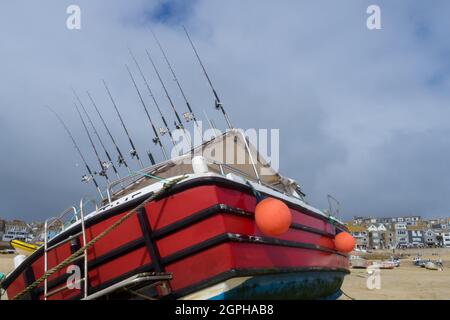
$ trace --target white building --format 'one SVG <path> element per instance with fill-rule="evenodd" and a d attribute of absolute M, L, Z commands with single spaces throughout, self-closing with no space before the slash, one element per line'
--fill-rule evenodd
<path fill-rule="evenodd" d="M 23 241 L 29 241 L 31 237 L 30 231 L 31 231 L 29 227 L 25 222 L 15 220 L 17 221 L 6 222 L 5 225 L 5 229 L 4 233 L 2 237 L 2 240 L 8 242 L 15 239 Z"/>
<path fill-rule="evenodd" d="M 450 232 L 444 232 L 446 233 L 442 233 L 442 238 L 444 248 L 445 247 L 450 247 Z"/>
<path fill-rule="evenodd" d="M 407 226 L 406 222 L 399 222 L 395 224 L 395 229 L 396 241 L 398 246 L 407 246 L 409 241 L 408 240 L 408 233 Z"/>

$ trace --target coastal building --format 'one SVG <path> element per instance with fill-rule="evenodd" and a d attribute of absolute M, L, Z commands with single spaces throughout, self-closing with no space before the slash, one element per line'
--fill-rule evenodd
<path fill-rule="evenodd" d="M 2 236 L 2 240 L 8 242 L 15 239 L 26 241 L 30 240 L 31 234 L 30 236 L 30 231 L 31 231 L 28 225 L 23 221 L 17 220 L 12 220 L 14 221 L 9 221 L 5 223 L 5 230 L 3 235 Z"/>
<path fill-rule="evenodd" d="M 422 220 L 421 216 L 413 216 L 391 217 L 369 217 L 355 216 L 353 219 L 352 223 L 358 225 L 383 224 L 394 224 L 398 222 L 402 223 L 406 223 L 406 225 L 411 226 L 415 226 L 421 223 L 423 221 Z"/>
<path fill-rule="evenodd" d="M 383 240 L 385 244 L 385 248 L 392 249 L 396 248 L 397 246 L 396 238 L 396 234 L 394 226 L 392 223 L 385 225 L 386 229 L 386 231 L 384 234 L 384 238 Z"/>
<path fill-rule="evenodd" d="M 431 229 L 426 229 L 424 232 L 424 244 L 428 246 L 433 246 L 433 247 L 438 245 L 438 243 L 435 232 Z"/>
<path fill-rule="evenodd" d="M 398 247 L 407 247 L 409 242 L 408 239 L 407 224 L 404 222 L 397 222 L 395 225 L 395 235 L 397 246 Z"/>
<path fill-rule="evenodd" d="M 442 233 L 442 243 L 444 247 L 450 247 L 450 232 L 446 232 Z"/>
<path fill-rule="evenodd" d="M 407 226 L 408 242 L 408 246 L 411 247 L 423 247 L 425 246 L 424 239 L 424 232 L 419 228 L 421 227 L 413 226 Z"/>
<path fill-rule="evenodd" d="M 356 243 L 356 248 L 360 250 L 364 248 L 364 250 L 368 248 L 368 235 L 365 226 L 348 224 L 350 225 L 347 225 L 349 232 L 355 239 Z"/>
<path fill-rule="evenodd" d="M 1 219 L 0 220 L 0 239 L 2 239 L 5 229 L 5 221 Z"/>
<path fill-rule="evenodd" d="M 377 224 L 372 224 L 368 226 L 367 230 L 369 237 L 369 248 L 375 249 L 379 249 L 394 248 L 396 243 L 395 231 L 392 229 L 391 224 L 384 224 L 381 223 Z"/>

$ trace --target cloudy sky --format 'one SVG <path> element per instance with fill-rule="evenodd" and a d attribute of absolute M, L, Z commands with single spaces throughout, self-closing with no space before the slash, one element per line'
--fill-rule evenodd
<path fill-rule="evenodd" d="M 220 0 L 176 1 L 137 0 L 117 1 L 83 0 L 25 1 L 17 0 L 0 2 L 0 218 L 35 220 L 54 215 L 84 195 L 95 194 L 94 188 L 79 181 L 84 171 L 80 159 L 62 128 L 43 106 L 49 104 L 65 119 L 93 168 L 98 168 L 74 108 L 70 85 L 77 89 L 88 107 L 85 91 L 90 90 L 122 148 L 128 150 L 127 142 L 100 81 L 103 77 L 108 82 L 141 153 L 150 147 L 151 134 L 138 99 L 126 73 L 125 63 L 132 65 L 126 47 L 132 48 L 154 86 L 156 95 L 165 110 L 169 110 L 159 85 L 145 56 L 145 49 L 151 49 L 164 77 L 169 82 L 169 74 L 149 32 L 150 26 L 159 36 L 198 115 L 204 109 L 224 129 L 223 119 L 214 110 L 210 91 L 183 33 L 182 24 L 189 29 L 236 127 L 280 128 L 281 147 L 280 151 L 281 173 L 294 178 L 301 183 L 310 203 L 321 209 L 327 208 L 326 193 L 340 200 L 344 216 L 363 215 L 381 216 L 415 214 L 426 216 L 444 216 L 450 214 L 450 124 L 450 39 L 448 35 L 450 2 L 435 0 L 431 6 L 428 1 L 300 1 Z M 381 30 L 370 30 L 366 27 L 367 7 L 375 3 L 381 7 Z M 66 7 L 75 3 L 81 7 L 81 30 L 68 30 Z M 181 111 L 184 106 L 174 84 L 170 82 L 169 89 Z"/>

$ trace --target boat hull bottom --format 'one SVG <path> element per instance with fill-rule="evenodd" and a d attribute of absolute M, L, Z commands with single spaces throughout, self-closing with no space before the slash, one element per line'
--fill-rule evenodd
<path fill-rule="evenodd" d="M 243 300 L 264 299 L 289 300 L 337 299 L 341 294 L 341 287 L 346 273 L 341 271 L 311 271 L 309 272 L 297 272 L 281 274 L 257 275 L 259 276 L 233 278 L 186 296 L 180 299 L 193 300 Z"/>

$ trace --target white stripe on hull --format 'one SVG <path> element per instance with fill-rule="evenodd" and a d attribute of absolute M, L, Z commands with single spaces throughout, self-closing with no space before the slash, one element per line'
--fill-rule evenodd
<path fill-rule="evenodd" d="M 244 282 L 253 277 L 236 277 L 238 278 L 233 278 L 212 286 L 180 298 L 180 300 L 207 300 L 217 296 L 234 288 L 240 285 Z"/>

